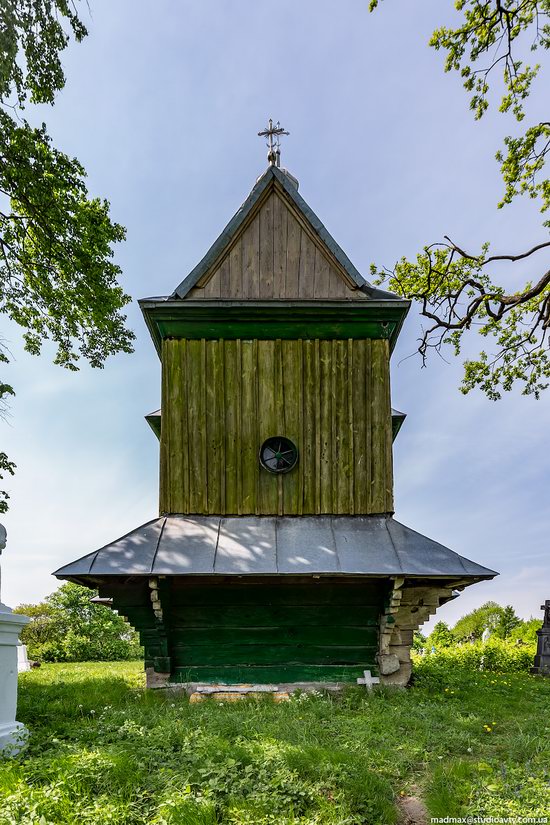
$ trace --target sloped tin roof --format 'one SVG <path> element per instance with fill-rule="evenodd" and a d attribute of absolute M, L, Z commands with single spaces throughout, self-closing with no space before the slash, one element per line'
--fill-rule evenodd
<path fill-rule="evenodd" d="M 203 258 L 178 286 L 172 295 L 172 299 L 183 299 L 196 285 L 229 246 L 266 190 L 274 180 L 279 183 L 287 195 L 308 222 L 317 236 L 322 241 L 338 262 L 356 288 L 361 290 L 376 300 L 403 301 L 401 297 L 389 292 L 374 287 L 365 280 L 317 216 L 298 192 L 297 186 L 289 176 L 275 166 L 269 166 L 265 172 L 258 180 L 249 195 Z"/>
<path fill-rule="evenodd" d="M 157 518 L 137 528 L 121 538 L 55 571 L 57 578 L 101 578 L 106 576 L 175 575 L 302 575 L 315 574 L 385 576 L 443 577 L 474 581 L 492 578 L 498 573 L 471 561 L 389 517 L 369 516 L 262 517 L 252 516 L 229 517 L 169 515 Z"/>

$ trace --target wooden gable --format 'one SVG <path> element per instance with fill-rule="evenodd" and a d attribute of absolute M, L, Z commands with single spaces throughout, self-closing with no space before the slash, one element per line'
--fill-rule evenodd
<path fill-rule="evenodd" d="M 314 228 L 278 184 L 274 180 L 263 198 L 258 202 L 229 245 L 185 297 L 191 299 L 218 300 L 325 300 L 368 300 L 368 295 L 357 287 L 330 249 L 316 233 Z"/>

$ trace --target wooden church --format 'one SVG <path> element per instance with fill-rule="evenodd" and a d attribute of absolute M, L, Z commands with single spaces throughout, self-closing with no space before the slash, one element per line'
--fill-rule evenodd
<path fill-rule="evenodd" d="M 414 630 L 463 587 L 497 575 L 393 519 L 392 443 L 405 417 L 390 406 L 390 357 L 410 303 L 368 284 L 298 192 L 298 182 L 278 165 L 279 153 L 271 148 L 269 166 L 203 259 L 170 295 L 139 301 L 162 366 L 162 407 L 146 419 L 160 439 L 160 515 L 114 542 L 56 571 L 55 576 L 94 588 L 139 631 L 144 650 L 147 685 L 276 685 L 355 682 L 368 669 L 384 683 L 406 684 L 411 674 L 410 649 Z"/>

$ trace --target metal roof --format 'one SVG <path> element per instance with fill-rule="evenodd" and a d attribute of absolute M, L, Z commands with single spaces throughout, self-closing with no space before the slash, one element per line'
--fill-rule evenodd
<path fill-rule="evenodd" d="M 402 300 L 399 296 L 372 286 L 362 276 L 313 211 L 299 194 L 296 185 L 289 176 L 275 166 L 269 166 L 265 172 L 258 180 L 247 198 L 203 258 L 178 286 L 171 297 L 175 299 L 183 299 L 222 254 L 231 243 L 245 222 L 250 213 L 264 193 L 274 180 L 278 182 L 295 206 L 306 219 L 316 234 L 333 255 L 357 289 L 360 289 L 374 299 L 391 300 Z"/>
<path fill-rule="evenodd" d="M 289 517 L 245 516 L 233 517 L 170 515 L 157 518 L 137 528 L 121 538 L 55 571 L 57 578 L 98 578 L 114 575 L 275 575 L 341 574 L 378 576 L 395 575 L 426 577 L 450 577 L 460 580 L 492 578 L 496 573 L 461 556 L 444 546 L 416 532 L 389 517 L 375 516 L 317 516 Z"/>

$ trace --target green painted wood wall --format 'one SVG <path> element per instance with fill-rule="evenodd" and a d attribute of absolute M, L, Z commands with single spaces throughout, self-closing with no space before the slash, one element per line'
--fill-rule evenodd
<path fill-rule="evenodd" d="M 392 445 L 389 375 L 389 346 L 387 340 L 199 340 L 171 339 L 163 341 L 162 418 L 160 474 L 160 512 L 204 514 L 369 514 L 393 512 Z M 296 442 L 300 455 L 298 466 L 288 474 L 275 476 L 260 468 L 257 454 L 264 439 L 282 434 Z"/>
<path fill-rule="evenodd" d="M 146 665 L 170 671 L 172 681 L 271 683 L 292 681 L 341 680 L 354 682 L 366 668 L 376 672 L 379 616 L 388 597 L 389 583 L 382 579 L 317 579 L 292 577 L 291 584 L 283 577 L 223 580 L 174 578 L 164 580 L 161 594 L 164 616 L 162 623 L 152 621 L 146 588 L 111 588 L 115 607 L 138 628 L 145 648 Z"/>

